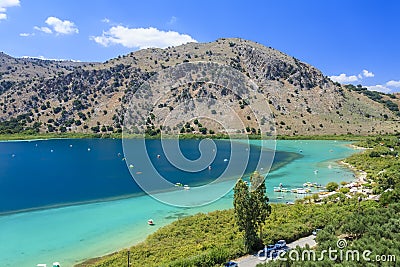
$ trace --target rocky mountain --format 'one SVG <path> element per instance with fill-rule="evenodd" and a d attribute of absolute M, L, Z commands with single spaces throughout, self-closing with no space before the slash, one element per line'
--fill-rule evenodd
<path fill-rule="evenodd" d="M 258 90 L 266 99 L 265 103 L 271 110 L 269 117 L 262 116 L 261 120 L 273 118 L 277 133 L 283 135 L 346 134 L 362 134 L 391 133 L 399 131 L 399 95 L 389 95 L 369 91 L 362 87 L 344 86 L 333 82 L 316 68 L 272 48 L 242 39 L 223 38 L 210 43 L 190 43 L 176 47 L 161 49 L 152 48 L 138 51 L 101 63 L 86 63 L 58 62 L 34 59 L 16 59 L 0 53 L 0 133 L 9 133 L 25 131 L 38 132 L 75 132 L 100 133 L 121 132 L 126 108 L 132 97 L 142 84 L 158 73 L 187 62 L 213 62 L 230 67 L 242 73 L 258 86 Z M 136 116 L 137 124 L 152 134 L 159 132 L 162 115 L 179 107 L 180 103 L 201 96 L 214 101 L 222 101 L 229 103 L 241 120 L 249 134 L 257 132 L 261 121 L 252 115 L 245 94 L 239 97 L 223 87 L 196 82 L 178 86 L 158 99 L 159 103 L 148 110 L 148 116 Z M 178 121 L 170 128 L 162 130 L 168 131 L 216 133 L 224 130 L 215 123 L 206 121 L 184 121 Z M 143 105 L 135 109 L 143 109 Z"/>
<path fill-rule="evenodd" d="M 64 60 L 44 60 L 37 58 L 31 58 L 27 57 L 21 58 L 14 58 L 0 51 L 0 82 L 3 82 L 0 88 L 0 91 L 4 91 L 8 89 L 8 87 L 3 87 L 4 82 L 9 82 L 13 83 L 26 80 L 33 79 L 48 78 L 53 77 L 57 75 L 64 75 L 71 72 L 76 68 L 80 66 L 85 66 L 87 63 Z M 90 63 L 93 64 L 98 64 L 96 63 Z"/>

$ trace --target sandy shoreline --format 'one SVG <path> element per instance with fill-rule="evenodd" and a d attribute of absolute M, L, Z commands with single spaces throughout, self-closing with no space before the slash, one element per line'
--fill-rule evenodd
<path fill-rule="evenodd" d="M 367 178 L 366 180 L 367 174 L 365 171 L 361 170 L 359 170 L 354 166 L 344 161 L 346 159 L 344 159 L 342 160 L 337 161 L 339 164 L 344 166 L 349 169 L 354 173 L 355 177 L 354 183 L 364 184 L 367 183 Z M 367 150 L 371 149 L 373 148 L 368 148 L 357 146 L 353 144 L 349 144 L 345 146 L 347 146 L 353 149 L 357 150 L 361 150 L 361 152 Z"/>
<path fill-rule="evenodd" d="M 341 160 L 337 162 L 349 169 L 353 172 L 355 176 L 355 181 L 353 181 L 360 184 L 364 184 L 367 183 L 367 178 L 366 180 L 367 174 L 365 171 L 361 170 L 359 170 L 352 165 L 348 163 L 343 161 L 344 160 Z"/>
<path fill-rule="evenodd" d="M 373 148 L 368 148 L 357 146 L 353 144 L 348 144 L 347 146 L 353 149 L 358 150 L 366 150 L 371 149 Z"/>

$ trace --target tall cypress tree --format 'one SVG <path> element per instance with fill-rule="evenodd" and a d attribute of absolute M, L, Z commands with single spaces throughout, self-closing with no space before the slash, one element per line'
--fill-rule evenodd
<path fill-rule="evenodd" d="M 262 241 L 262 228 L 267 218 L 271 212 L 271 208 L 268 202 L 269 200 L 266 194 L 266 187 L 264 181 L 264 177 L 257 172 L 255 172 L 250 176 L 251 188 L 248 187 L 246 183 L 241 179 L 239 179 L 234 188 L 234 207 L 236 223 L 241 231 L 244 231 L 244 239 L 245 249 L 249 252 L 257 248 L 257 247 Z M 259 231 L 259 237 L 257 237 L 257 227 Z"/>
<path fill-rule="evenodd" d="M 241 179 L 239 179 L 234 188 L 234 206 L 235 216 L 236 222 L 240 230 L 244 232 L 244 242 L 245 250 L 248 252 L 252 251 L 257 242 L 257 236 L 255 226 L 253 219 L 254 218 L 251 205 L 252 205 L 251 200 L 249 189 L 246 183 Z"/>
<path fill-rule="evenodd" d="M 259 236 L 261 242 L 262 239 L 262 228 L 267 218 L 271 212 L 271 207 L 269 204 L 269 198 L 267 197 L 266 190 L 265 181 L 264 177 L 256 171 L 250 176 L 251 186 L 250 191 L 250 200 L 252 204 L 253 218 L 255 224 L 259 231 Z"/>

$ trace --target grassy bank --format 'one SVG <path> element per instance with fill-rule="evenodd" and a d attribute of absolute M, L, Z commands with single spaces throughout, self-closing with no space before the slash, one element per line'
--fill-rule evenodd
<path fill-rule="evenodd" d="M 242 235 L 235 224 L 233 210 L 217 211 L 206 214 L 199 214 L 181 219 L 160 229 L 148 237 L 145 241 L 130 248 L 130 258 L 131 266 L 219 266 L 225 261 L 245 254 L 243 246 Z M 265 243 L 271 243 L 284 238 L 289 242 L 310 234 L 316 228 L 324 226 L 330 221 L 341 221 L 344 216 L 349 214 L 357 208 L 354 204 L 341 205 L 333 203 L 322 205 L 311 205 L 299 204 L 293 205 L 273 204 L 271 216 L 267 219 L 264 229 L 263 239 Z M 80 267 L 95 266 L 99 267 L 114 266 L 125 266 L 127 261 L 128 249 L 76 265 Z"/>
<path fill-rule="evenodd" d="M 5 134 L 0 134 L 0 140 L 23 140 L 46 139 L 51 139 L 68 138 L 73 139 L 96 138 L 122 138 L 122 134 L 120 133 L 103 134 L 93 133 L 73 133 L 69 132 L 63 133 L 32 133 L 27 133 Z M 369 136 L 349 135 L 321 135 L 311 136 L 299 135 L 291 136 L 280 135 L 276 136 L 276 140 L 332 140 L 355 141 L 360 141 L 365 140 Z M 200 134 L 180 134 L 179 137 L 181 139 L 203 139 L 207 138 L 216 139 L 227 139 L 231 138 L 236 139 L 243 139 L 244 135 L 235 135 L 215 134 L 211 135 L 207 134 L 206 135 Z M 143 138 L 143 135 L 134 134 L 136 135 L 124 135 L 124 138 Z M 247 135 L 247 138 L 251 140 L 259 140 L 261 136 L 257 135 Z M 159 135 L 155 135 L 153 136 L 146 136 L 146 138 L 151 139 L 159 139 L 162 137 Z M 175 136 L 164 135 L 163 138 L 174 138 Z M 391 136 L 382 135 L 381 138 L 391 137 Z"/>
<path fill-rule="evenodd" d="M 358 141 L 363 140 L 368 137 L 367 136 L 355 135 L 350 134 L 346 135 L 314 135 L 310 136 L 304 135 L 298 135 L 292 136 L 278 135 L 276 139 L 279 140 L 333 140 L 352 141 Z"/>
<path fill-rule="evenodd" d="M 96 138 L 121 138 L 121 134 L 105 134 L 83 133 L 42 133 L 30 134 L 22 133 L 18 133 L 16 134 L 0 134 L 0 140 L 5 140 L 3 141 L 12 140 L 25 140 L 48 139 L 75 139 Z"/>

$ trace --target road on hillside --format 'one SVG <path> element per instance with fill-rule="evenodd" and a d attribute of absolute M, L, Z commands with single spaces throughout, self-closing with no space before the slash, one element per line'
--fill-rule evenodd
<path fill-rule="evenodd" d="M 243 257 L 236 260 L 234 261 L 238 263 L 239 267 L 254 267 L 258 264 L 263 263 L 263 261 L 259 260 L 257 256 L 252 255 L 248 255 Z M 304 247 L 308 244 L 310 247 L 314 247 L 316 244 L 314 235 L 311 235 L 297 240 L 291 243 L 287 244 L 288 247 L 292 249 L 298 246 L 303 248 Z"/>

